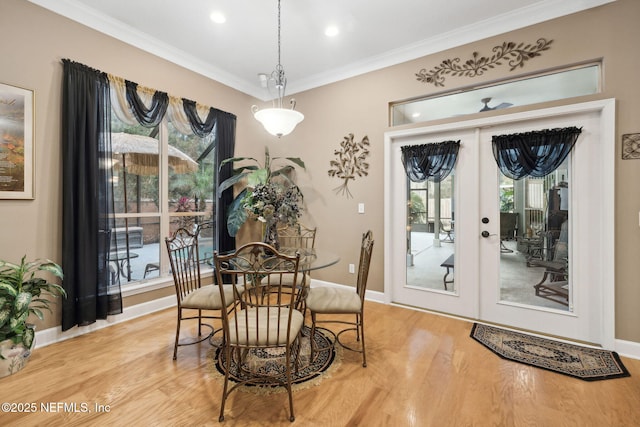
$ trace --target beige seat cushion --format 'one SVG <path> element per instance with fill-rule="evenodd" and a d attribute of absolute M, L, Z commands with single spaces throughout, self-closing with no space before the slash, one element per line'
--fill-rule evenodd
<path fill-rule="evenodd" d="M 311 288 L 306 299 L 306 307 L 313 312 L 320 313 L 356 313 L 361 311 L 361 301 L 359 295 L 353 290 L 323 286 L 321 287 Z"/>
<path fill-rule="evenodd" d="M 218 310 L 222 309 L 222 305 L 220 291 L 217 285 L 206 285 L 188 294 L 183 300 L 181 304 L 182 308 L 213 310 Z M 234 301 L 233 285 L 224 285 L 225 302 L 229 305 Z"/>
<path fill-rule="evenodd" d="M 235 317 L 229 318 L 230 343 L 238 345 L 284 345 L 286 342 L 286 337 L 289 309 L 283 309 L 278 312 L 277 308 L 272 307 L 267 311 L 266 307 L 261 307 L 257 309 L 240 310 Z M 304 319 L 302 313 L 293 309 L 289 345 L 294 341 L 302 327 Z M 238 333 L 236 336 L 236 324 Z"/>
<path fill-rule="evenodd" d="M 297 282 L 299 286 L 302 282 L 306 288 L 307 287 L 308 287 L 311 280 L 311 276 L 307 273 L 299 272 L 297 276 Z M 291 286 L 291 285 L 293 281 L 293 276 L 291 275 L 286 275 L 282 277 L 281 281 L 284 286 Z"/>

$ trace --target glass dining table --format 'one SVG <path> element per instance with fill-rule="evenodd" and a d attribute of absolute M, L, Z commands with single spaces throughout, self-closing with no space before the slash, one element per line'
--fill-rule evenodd
<path fill-rule="evenodd" d="M 299 271 L 307 272 L 324 268 L 331 266 L 339 262 L 340 258 L 338 255 L 331 251 L 319 248 L 303 248 L 281 247 L 280 252 L 289 256 L 295 255 L 296 252 L 300 252 Z"/>
<path fill-rule="evenodd" d="M 298 270 L 301 274 L 301 280 L 297 283 L 301 283 L 301 290 L 297 297 L 296 306 L 301 307 L 305 298 L 307 289 L 310 284 L 306 283 L 308 278 L 308 272 L 332 266 L 340 261 L 340 257 L 334 252 L 320 248 L 308 248 L 280 247 L 279 252 L 288 256 L 292 256 L 299 252 L 300 254 L 300 260 L 298 266 Z"/>

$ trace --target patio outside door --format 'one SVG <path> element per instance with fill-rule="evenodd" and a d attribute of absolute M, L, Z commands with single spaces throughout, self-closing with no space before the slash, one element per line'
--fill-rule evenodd
<path fill-rule="evenodd" d="M 613 347 L 613 230 L 602 225 L 613 224 L 613 142 L 612 131 L 613 103 L 594 106 L 581 104 L 573 108 L 551 109 L 387 134 L 386 171 L 387 175 L 386 208 L 385 258 L 390 261 L 385 270 L 385 286 L 389 301 L 502 325 Z M 444 232 L 427 227 L 427 244 L 415 249 L 417 239 L 412 235 L 411 192 L 400 158 L 400 146 L 407 144 L 421 144 L 454 139 L 461 141 L 451 194 L 433 191 L 440 198 L 441 208 L 449 203 L 455 206 L 453 243 L 446 242 Z M 491 136 L 571 126 L 582 127 L 582 132 L 569 158 L 553 175 L 540 180 L 510 181 L 501 176 L 492 152 Z M 535 263 L 552 259 L 558 242 L 566 240 L 566 253 L 556 256 L 566 263 L 566 271 L 544 280 L 560 290 L 555 302 L 537 295 L 534 286 L 542 280 L 547 268 Z M 451 283 L 444 284 L 449 253 L 454 254 Z M 501 229 L 501 218 L 505 224 L 518 214 L 510 230 Z M 411 269 L 426 267 L 418 274 L 412 274 Z M 556 200 L 550 200 L 552 194 L 563 195 Z M 432 216 L 435 223 L 443 219 Z M 601 118 L 607 108 L 607 119 Z M 429 252 L 429 259 L 420 259 Z"/>

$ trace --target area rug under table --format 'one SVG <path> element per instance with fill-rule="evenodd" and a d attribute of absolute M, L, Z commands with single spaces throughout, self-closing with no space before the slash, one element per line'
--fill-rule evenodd
<path fill-rule="evenodd" d="M 316 330 L 314 338 L 316 345 L 319 350 L 312 361 L 310 361 L 310 328 L 304 326 L 300 345 L 299 368 L 297 372 L 292 372 L 292 387 L 294 391 L 316 385 L 322 380 L 330 376 L 331 372 L 339 366 L 341 359 L 341 346 L 333 346 L 331 337 L 320 329 Z M 246 359 L 246 363 L 253 365 L 252 369 L 256 369 L 271 373 L 281 373 L 284 379 L 284 372 L 283 368 L 285 357 L 283 349 L 270 349 L 266 350 L 252 350 Z M 286 392 L 286 388 L 278 385 L 245 385 L 238 388 L 242 391 L 259 394 L 282 393 Z M 225 353 L 219 348 L 214 350 L 209 354 L 213 363 L 213 374 L 219 379 L 224 381 L 224 372 L 223 368 Z M 237 365 L 232 361 L 230 371 L 230 382 L 241 382 L 242 374 Z"/>
<path fill-rule="evenodd" d="M 501 357 L 507 359 L 577 378 L 587 381 L 591 381 L 626 377 L 630 376 L 616 352 L 570 344 L 503 329 L 482 324 L 474 323 L 470 336 Z"/>

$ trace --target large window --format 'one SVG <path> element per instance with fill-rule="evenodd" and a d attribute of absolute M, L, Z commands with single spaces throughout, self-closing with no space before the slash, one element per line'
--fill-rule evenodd
<path fill-rule="evenodd" d="M 170 274 L 164 239 L 182 226 L 194 230 L 197 225 L 214 220 L 216 207 L 214 194 L 216 173 L 215 150 L 211 149 L 215 141 L 213 132 L 204 138 L 180 133 L 166 117 L 156 128 L 125 124 L 112 114 L 112 136 L 114 191 L 116 226 L 111 235 L 111 264 L 112 274 L 117 275 L 124 284 Z M 215 227 L 204 229 L 200 237 L 200 255 L 204 262 L 212 257 L 214 244 Z"/>

